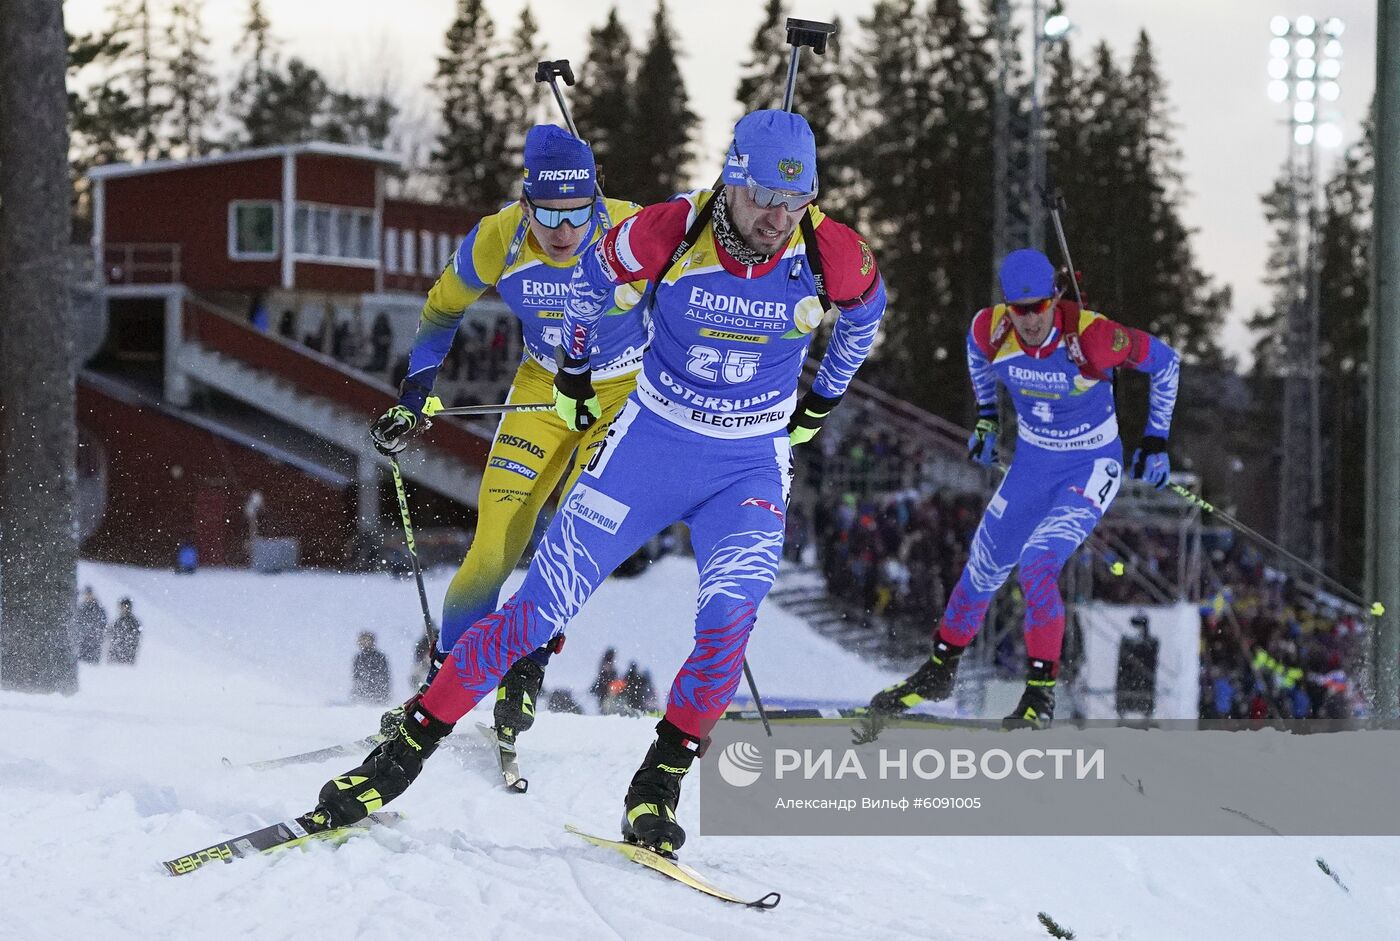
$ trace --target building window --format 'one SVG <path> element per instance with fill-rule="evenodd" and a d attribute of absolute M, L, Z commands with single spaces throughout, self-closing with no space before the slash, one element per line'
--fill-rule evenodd
<path fill-rule="evenodd" d="M 294 221 L 294 248 L 299 257 L 339 261 L 372 262 L 377 258 L 374 236 L 375 224 L 373 210 L 306 203 L 297 203 Z"/>
<path fill-rule="evenodd" d="M 278 257 L 280 229 L 278 203 L 270 201 L 237 201 L 229 203 L 228 226 L 228 252 L 230 258 L 238 260 L 266 260 Z"/>
<path fill-rule="evenodd" d="M 395 228 L 386 228 L 384 242 L 384 265 L 386 273 L 395 274 L 399 273 L 399 231 Z"/>
<path fill-rule="evenodd" d="M 375 219 L 371 213 L 361 212 L 354 215 L 354 249 L 355 257 L 367 259 L 376 259 Z"/>
<path fill-rule="evenodd" d="M 416 240 L 414 231 L 406 230 L 401 233 L 402 241 L 402 269 L 405 274 L 413 275 L 417 269 Z"/>
<path fill-rule="evenodd" d="M 421 273 L 426 276 L 436 275 L 438 271 L 434 264 L 434 241 L 432 233 L 425 231 L 420 231 L 421 255 Z"/>

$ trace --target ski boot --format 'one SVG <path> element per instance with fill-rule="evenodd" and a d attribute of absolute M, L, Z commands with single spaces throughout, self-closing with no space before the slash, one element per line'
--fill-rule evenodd
<path fill-rule="evenodd" d="M 685 842 L 685 832 L 677 822 L 675 810 L 679 800 L 682 780 L 695 758 L 703 755 L 709 743 L 708 737 L 702 740 L 691 737 L 663 718 L 656 726 L 657 736 L 638 771 L 634 774 L 625 798 L 621 827 L 624 841 L 643 845 L 671 859 Z"/>
<path fill-rule="evenodd" d="M 888 715 L 900 713 L 926 700 L 938 701 L 949 698 L 954 688 L 959 661 L 966 647 L 953 645 L 941 639 L 935 639 L 934 650 L 928 661 L 909 677 L 876 694 L 870 702 L 869 710 L 874 713 Z"/>
<path fill-rule="evenodd" d="M 329 826 L 338 827 L 357 822 L 404 792 L 421 772 L 423 761 L 433 753 L 442 739 L 452 731 L 453 725 L 439 720 L 426 711 L 415 696 L 405 706 L 405 714 L 392 737 L 376 746 L 361 765 L 327 782 L 320 791 L 317 806 L 310 816 L 323 815 Z"/>
<path fill-rule="evenodd" d="M 1047 729 L 1052 723 L 1055 704 L 1055 691 L 1058 662 L 1035 659 L 1029 659 L 1026 688 L 1014 711 L 1002 720 L 1003 729 Z"/>
<path fill-rule="evenodd" d="M 440 652 L 434 647 L 431 651 L 428 670 L 415 695 L 405 702 L 386 711 L 381 716 L 379 734 L 386 740 L 395 736 L 402 723 L 408 705 L 426 693 L 446 659 L 447 655 Z"/>
<path fill-rule="evenodd" d="M 516 735 L 531 728 L 535 719 L 535 704 L 541 688 L 545 670 L 530 654 L 516 661 L 503 677 L 498 688 L 494 708 L 494 730 L 501 747 L 514 751 Z"/>

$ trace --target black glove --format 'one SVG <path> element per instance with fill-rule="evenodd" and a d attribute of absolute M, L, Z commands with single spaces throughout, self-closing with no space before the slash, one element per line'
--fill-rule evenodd
<path fill-rule="evenodd" d="M 794 445 L 807 443 L 818 433 L 825 419 L 841 400 L 841 396 L 828 398 L 809 391 L 800 401 L 791 417 L 787 427 L 790 443 Z"/>
<path fill-rule="evenodd" d="M 597 421 L 601 414 L 601 406 L 591 382 L 591 369 L 587 358 L 575 359 L 564 352 L 562 346 L 557 346 L 555 352 L 557 368 L 554 381 L 554 404 L 556 412 L 568 428 L 578 431 L 585 431 Z"/>
<path fill-rule="evenodd" d="M 429 426 L 430 422 L 406 406 L 400 404 L 392 407 L 380 416 L 371 426 L 370 435 L 376 449 L 387 457 L 395 455 L 403 450 L 410 435 Z"/>

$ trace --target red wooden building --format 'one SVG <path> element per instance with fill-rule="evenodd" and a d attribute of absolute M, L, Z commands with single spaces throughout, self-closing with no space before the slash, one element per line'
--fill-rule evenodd
<path fill-rule="evenodd" d="M 93 214 L 92 256 L 97 275 L 99 341 L 84 355 L 79 415 L 83 441 L 100 460 L 101 493 L 83 501 L 84 551 L 99 558 L 148 563 L 169 562 L 181 544 L 195 544 L 206 561 L 242 562 L 255 550 L 250 537 L 296 540 L 303 561 L 337 565 L 349 546 L 397 521 L 382 482 L 383 461 L 368 447 L 367 424 L 394 400 L 395 370 L 411 345 L 424 295 L 481 213 L 385 196 L 399 159 L 384 152 L 324 142 L 248 150 L 192 160 L 99 166 L 90 173 Z M 426 515 L 468 524 L 491 429 L 442 422 L 404 466 Z M 468 372 L 455 394 L 494 399 L 514 362 Z M 476 337 L 497 329 L 509 313 L 497 299 L 486 298 L 472 309 Z M 253 517 L 243 512 L 255 490 L 262 509 Z"/>

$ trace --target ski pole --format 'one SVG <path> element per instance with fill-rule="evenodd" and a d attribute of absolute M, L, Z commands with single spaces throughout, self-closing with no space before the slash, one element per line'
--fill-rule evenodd
<path fill-rule="evenodd" d="M 507 403 L 470 406 L 446 407 L 441 405 L 441 400 L 436 397 L 430 397 L 425 404 L 423 414 L 430 418 L 441 415 L 450 416 L 471 416 L 500 414 L 514 412 L 541 412 L 552 411 L 555 406 L 551 403 Z"/>
<path fill-rule="evenodd" d="M 789 62 L 782 110 L 792 112 L 796 82 L 799 66 L 802 47 L 811 47 L 814 53 L 820 55 L 825 53 L 829 37 L 837 32 L 837 27 L 833 24 L 816 21 L 810 21 L 789 17 L 786 21 L 787 42 L 792 46 Z"/>
<path fill-rule="evenodd" d="M 1378 617 L 1385 615 L 1385 606 L 1379 601 L 1367 602 L 1357 593 L 1311 564 L 1264 536 L 1226 512 L 1219 509 L 1189 489 L 1177 483 L 1170 483 L 1167 488 L 1202 511 L 1210 514 L 1255 541 L 1283 556 L 1331 586 L 1338 595 L 1368 611 L 1370 615 Z"/>
<path fill-rule="evenodd" d="M 743 661 L 743 671 L 758 713 L 768 737 L 772 737 L 771 727 L 754 679 L 752 672 L 745 657 Z"/>
<path fill-rule="evenodd" d="M 572 87 L 575 83 L 575 77 L 568 59 L 550 61 L 539 61 L 535 77 L 536 83 L 548 83 L 570 134 L 582 141 L 566 101 L 556 79 L 562 79 L 565 85 Z M 598 197 L 603 196 L 601 173 L 598 173 L 595 187 Z"/>
<path fill-rule="evenodd" d="M 437 646 L 437 632 L 432 621 L 424 583 L 418 559 L 404 483 L 400 467 L 396 456 L 390 454 L 389 459 L 404 533 L 412 570 L 415 579 L 424 621 L 425 633 L 431 649 L 435 650 Z"/>
<path fill-rule="evenodd" d="M 1067 205 L 1063 194 L 1055 187 L 1049 193 L 1042 187 L 1040 193 L 1045 208 L 1049 212 L 1066 265 L 1067 265 L 1077 304 L 1082 309 L 1083 305 L 1078 276 L 1072 260 L 1060 213 Z"/>
<path fill-rule="evenodd" d="M 572 87 L 575 83 L 575 77 L 568 59 L 550 61 L 539 61 L 535 77 L 537 83 L 548 83 L 568 129 L 573 136 L 581 139 L 573 120 L 566 101 L 555 79 L 562 79 L 566 85 Z"/>

